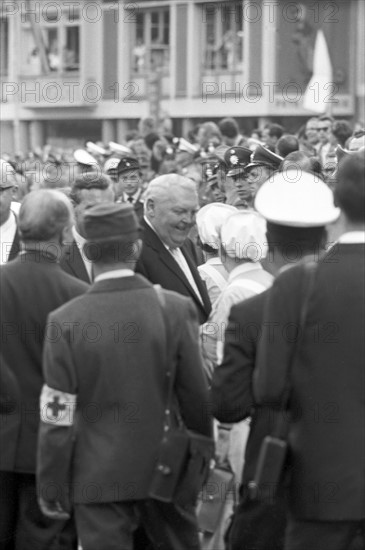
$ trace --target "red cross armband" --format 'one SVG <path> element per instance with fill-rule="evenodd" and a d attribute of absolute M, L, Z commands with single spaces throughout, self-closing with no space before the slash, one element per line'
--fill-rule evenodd
<path fill-rule="evenodd" d="M 74 421 L 74 416 L 76 405 L 77 395 L 60 391 L 52 388 L 47 385 L 44 385 L 40 397 L 40 417 L 42 422 L 57 426 L 64 426 L 69 427 L 73 425 Z"/>

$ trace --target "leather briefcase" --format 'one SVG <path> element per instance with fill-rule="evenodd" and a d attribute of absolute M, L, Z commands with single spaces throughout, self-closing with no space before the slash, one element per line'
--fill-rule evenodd
<path fill-rule="evenodd" d="M 235 500 L 235 492 L 234 475 L 232 471 L 228 469 L 220 467 L 215 467 L 210 473 L 207 481 L 199 497 L 197 508 L 197 515 L 199 530 L 204 533 L 213 534 L 219 525 L 227 500 Z"/>

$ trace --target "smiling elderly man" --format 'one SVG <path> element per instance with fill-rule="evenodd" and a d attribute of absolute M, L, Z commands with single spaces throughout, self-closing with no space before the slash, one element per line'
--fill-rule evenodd
<path fill-rule="evenodd" d="M 205 285 L 199 276 L 188 239 L 189 232 L 195 222 L 195 215 L 198 209 L 198 196 L 195 183 L 187 178 L 176 174 L 160 176 L 151 181 L 146 191 L 144 205 L 144 218 L 141 223 L 144 230 L 143 239 L 144 244 L 136 271 L 142 274 L 153 283 L 160 284 L 163 288 L 174 291 L 191 298 L 196 306 L 200 324 L 206 321 L 211 308 L 208 294 Z"/>

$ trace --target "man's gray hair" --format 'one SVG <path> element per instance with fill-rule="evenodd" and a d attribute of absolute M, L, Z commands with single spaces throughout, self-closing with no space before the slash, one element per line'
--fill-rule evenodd
<path fill-rule="evenodd" d="M 197 194 L 197 187 L 194 181 L 184 176 L 177 174 L 165 174 L 157 177 L 150 182 L 146 190 L 144 198 L 145 208 L 146 210 L 147 201 L 150 199 L 160 202 L 167 200 L 173 196 L 177 189 L 184 189 L 189 192 Z"/>
<path fill-rule="evenodd" d="M 62 231 L 70 224 L 73 218 L 72 204 L 64 193 L 55 190 L 43 189 L 44 190 L 31 191 L 23 200 L 19 213 L 18 225 L 21 238 L 24 241 L 47 241 L 56 238 L 61 235 Z"/>

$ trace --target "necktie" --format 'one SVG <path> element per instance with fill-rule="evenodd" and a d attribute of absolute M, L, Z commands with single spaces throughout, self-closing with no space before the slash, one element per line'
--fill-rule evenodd
<path fill-rule="evenodd" d="M 174 249 L 170 249 L 170 252 L 186 277 L 190 285 L 194 291 L 201 303 L 204 304 L 193 276 L 191 272 L 188 264 L 180 248 L 176 248 Z"/>
<path fill-rule="evenodd" d="M 127 199 L 129 203 L 133 204 L 133 197 L 128 197 L 128 199 Z"/>

